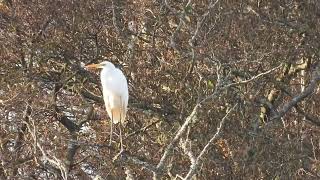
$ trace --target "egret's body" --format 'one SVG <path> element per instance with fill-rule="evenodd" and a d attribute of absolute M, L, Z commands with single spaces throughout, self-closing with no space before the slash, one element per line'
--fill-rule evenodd
<path fill-rule="evenodd" d="M 125 119 L 128 102 L 128 90 L 127 81 L 123 73 L 118 69 L 112 64 L 112 63 L 108 62 L 106 63 L 111 63 L 104 66 L 100 74 L 104 100 L 106 109 L 110 118 L 112 119 L 115 124 L 119 123 L 121 121 L 122 124 Z"/>
<path fill-rule="evenodd" d="M 100 75 L 103 93 L 103 97 L 105 104 L 106 110 L 112 122 L 111 121 L 110 144 L 112 140 L 112 132 L 113 134 L 112 127 L 113 123 L 118 124 L 120 121 L 120 134 L 121 150 L 122 148 L 121 126 L 125 120 L 129 96 L 128 91 L 128 87 L 126 78 L 120 69 L 116 68 L 111 62 L 105 61 L 99 64 L 93 64 L 85 66 L 88 68 L 103 68 Z"/>

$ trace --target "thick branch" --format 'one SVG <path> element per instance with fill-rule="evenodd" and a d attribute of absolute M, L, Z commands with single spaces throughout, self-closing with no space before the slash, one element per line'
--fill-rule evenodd
<path fill-rule="evenodd" d="M 195 163 L 192 163 L 189 171 L 187 175 L 184 179 L 188 180 L 192 178 L 193 176 L 197 171 L 201 162 L 204 157 L 204 155 L 208 152 L 209 148 L 213 143 L 213 142 L 217 140 L 217 139 L 220 135 L 221 134 L 221 130 L 224 124 L 226 119 L 232 110 L 234 110 L 237 105 L 237 104 L 231 108 L 221 120 L 216 132 L 214 135 L 205 146 L 200 153 L 194 162 Z"/>
<path fill-rule="evenodd" d="M 53 95 L 52 100 L 53 98 L 53 103 L 54 113 L 55 111 L 54 115 L 57 120 L 68 129 L 69 132 L 74 132 L 78 130 L 79 128 L 79 126 L 74 122 L 64 115 L 64 113 L 60 111 L 58 107 L 57 106 L 57 101 L 56 103 L 58 91 L 62 88 L 62 85 L 58 83 L 59 84 L 55 84 Z"/>
<path fill-rule="evenodd" d="M 316 72 L 318 70 L 316 70 L 311 80 L 309 84 L 302 93 L 296 96 L 289 102 L 285 104 L 281 110 L 274 116 L 269 119 L 273 120 L 278 119 L 284 116 L 291 108 L 295 106 L 305 98 L 309 96 L 314 90 L 316 87 L 317 89 L 318 84 L 320 80 L 320 73 L 318 72 Z"/>
<path fill-rule="evenodd" d="M 71 136 L 72 136 L 70 141 L 69 139 L 69 141 L 67 149 L 67 153 L 65 162 L 67 170 L 67 172 L 69 172 L 71 167 L 72 167 L 74 161 L 74 157 L 79 147 L 80 146 L 73 142 L 77 140 L 77 136 L 76 133 L 72 133 Z"/>

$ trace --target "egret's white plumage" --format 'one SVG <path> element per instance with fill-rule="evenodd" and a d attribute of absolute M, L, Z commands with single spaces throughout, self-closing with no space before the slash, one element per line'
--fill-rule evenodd
<path fill-rule="evenodd" d="M 126 115 L 127 108 L 128 102 L 128 87 L 126 78 L 120 69 L 116 68 L 111 62 L 105 61 L 98 64 L 93 64 L 85 66 L 88 68 L 102 68 L 101 74 L 100 75 L 103 93 L 103 97 L 105 104 L 106 109 L 109 116 L 115 124 L 119 123 L 119 122 L 123 123 L 125 119 Z"/>
<path fill-rule="evenodd" d="M 111 62 L 105 61 L 104 62 L 97 64 L 86 65 L 87 68 L 102 68 L 101 74 L 100 74 L 103 93 L 103 97 L 105 104 L 106 109 L 108 114 L 112 121 L 111 125 L 110 138 L 110 145 L 112 141 L 113 127 L 113 123 L 117 124 L 118 123 L 122 124 L 125 120 L 129 96 L 128 91 L 128 86 L 126 78 L 120 69 L 116 68 Z M 121 130 L 121 124 L 119 128 L 120 130 L 120 137 L 121 151 L 123 150 Z"/>
<path fill-rule="evenodd" d="M 103 92 L 103 96 L 105 104 L 106 109 L 110 118 L 112 119 L 115 124 L 121 121 L 122 124 L 125 119 L 128 102 L 128 88 L 127 81 L 122 71 L 117 68 L 110 62 L 104 61 L 106 62 L 99 63 L 101 64 L 103 68 L 100 75 Z"/>

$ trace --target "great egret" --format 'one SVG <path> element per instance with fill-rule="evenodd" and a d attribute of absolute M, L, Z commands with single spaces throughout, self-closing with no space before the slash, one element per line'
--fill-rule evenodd
<path fill-rule="evenodd" d="M 101 80 L 102 87 L 103 93 L 103 97 L 105 104 L 106 109 L 108 114 L 111 119 L 110 144 L 111 146 L 112 141 L 113 127 L 113 123 L 118 124 L 120 121 L 120 141 L 121 151 L 123 150 L 122 137 L 121 127 L 125 119 L 126 115 L 127 108 L 129 95 L 128 90 L 128 86 L 126 78 L 121 70 L 117 68 L 111 62 L 105 61 L 98 64 L 92 64 L 85 66 L 90 69 L 93 68 L 98 68 L 102 69 L 100 76 Z"/>

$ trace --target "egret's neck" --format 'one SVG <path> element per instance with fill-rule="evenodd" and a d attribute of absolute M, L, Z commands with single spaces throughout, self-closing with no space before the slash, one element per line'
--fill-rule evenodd
<path fill-rule="evenodd" d="M 106 67 L 102 69 L 100 76 L 102 81 L 107 78 L 111 76 L 111 74 L 115 71 L 113 70 L 115 69 Z"/>

